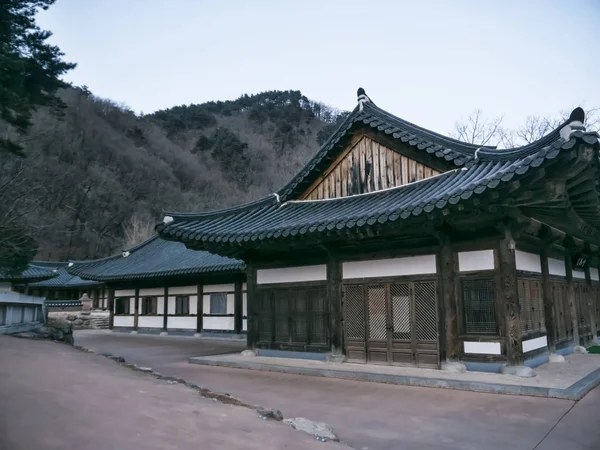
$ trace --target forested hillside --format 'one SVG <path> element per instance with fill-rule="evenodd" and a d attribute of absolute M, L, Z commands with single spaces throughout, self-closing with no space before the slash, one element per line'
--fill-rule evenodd
<path fill-rule="evenodd" d="M 161 217 L 163 210 L 202 211 L 248 201 L 275 191 L 288 181 L 318 148 L 318 144 L 341 117 L 338 111 L 309 100 L 298 91 L 275 91 L 243 96 L 234 101 L 210 102 L 199 105 L 179 106 L 141 117 L 113 102 L 97 98 L 84 88 L 69 88 L 59 94 L 66 105 L 59 114 L 46 108 L 39 109 L 33 118 L 33 126 L 20 142 L 27 157 L 4 154 L 0 163 L 0 201 L 14 205 L 12 221 L 36 240 L 39 246 L 37 258 L 59 260 L 102 257 L 144 237 Z M 10 129 L 0 124 L 0 133 L 10 135 Z"/>

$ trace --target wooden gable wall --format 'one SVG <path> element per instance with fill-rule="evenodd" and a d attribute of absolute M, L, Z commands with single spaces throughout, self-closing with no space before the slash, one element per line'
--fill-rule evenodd
<path fill-rule="evenodd" d="M 366 136 L 362 136 L 358 141 L 335 160 L 331 166 L 300 198 L 304 200 L 315 200 L 342 197 L 371 192 L 403 185 L 428 178 L 440 173 L 439 171 L 411 159 L 381 144 Z"/>

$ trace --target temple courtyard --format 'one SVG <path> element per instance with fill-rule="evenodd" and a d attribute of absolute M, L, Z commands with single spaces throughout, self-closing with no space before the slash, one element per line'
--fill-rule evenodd
<path fill-rule="evenodd" d="M 5 337 L 0 338 L 0 440 L 0 447 L 10 449 L 126 449 L 249 448 L 278 448 L 431 449 L 513 449 L 518 450 L 593 449 L 600 443 L 600 387 L 595 388 L 580 401 L 384 384 L 272 372 L 189 364 L 188 358 L 238 352 L 245 347 L 243 341 L 82 331 L 75 334 L 75 344 L 95 351 L 88 353 L 57 343 Z M 127 362 L 193 383 L 212 392 L 229 394 L 241 403 L 279 409 L 285 417 L 302 417 L 328 423 L 340 438 L 341 443 L 319 442 L 313 437 L 276 422 L 260 419 L 257 412 L 247 407 L 226 404 L 200 396 L 192 389 L 130 368 L 104 357 L 101 352 L 123 357 Z"/>

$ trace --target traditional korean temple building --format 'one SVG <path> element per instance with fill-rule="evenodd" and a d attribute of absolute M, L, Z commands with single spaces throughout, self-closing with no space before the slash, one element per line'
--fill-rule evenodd
<path fill-rule="evenodd" d="M 248 347 L 344 355 L 347 361 L 437 367 L 444 361 L 462 361 L 470 368 L 535 365 L 547 359 L 547 353 L 564 352 L 595 339 L 600 318 L 598 258 L 600 247 L 599 135 L 584 128 L 584 111 L 578 107 L 565 122 L 542 139 L 522 147 L 503 150 L 464 143 L 414 125 L 379 108 L 359 89 L 359 104 L 305 167 L 281 190 L 255 202 L 223 210 L 196 214 L 168 213 L 156 230 L 164 239 L 182 242 L 189 248 L 244 260 L 248 287 Z"/>
<path fill-rule="evenodd" d="M 167 241 L 155 236 L 148 240 L 120 254 L 102 259 L 72 263 L 68 268 L 69 273 L 85 279 L 104 283 L 107 287 L 107 301 L 110 314 L 110 328 L 120 330 L 189 333 L 226 333 L 242 334 L 246 329 L 246 287 L 243 262 L 235 259 L 187 249 L 183 243 Z"/>

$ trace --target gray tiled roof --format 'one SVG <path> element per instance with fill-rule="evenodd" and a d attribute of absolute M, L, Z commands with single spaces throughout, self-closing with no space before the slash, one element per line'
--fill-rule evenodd
<path fill-rule="evenodd" d="M 56 274 L 50 270 L 40 267 L 30 265 L 27 269 L 20 274 L 16 275 L 11 275 L 0 273 L 0 280 L 5 280 L 15 282 L 27 282 L 39 280 L 45 280 L 50 279 L 57 276 Z"/>
<path fill-rule="evenodd" d="M 166 213 L 174 220 L 157 226 L 157 231 L 162 237 L 183 242 L 194 248 L 207 249 L 225 254 L 235 254 L 241 246 L 253 247 L 264 241 L 274 241 L 312 235 L 358 230 L 375 225 L 380 226 L 443 209 L 450 205 L 468 201 L 478 196 L 485 196 L 489 192 L 507 186 L 509 182 L 524 178 L 529 171 L 550 163 L 562 153 L 567 153 L 581 141 L 598 148 L 598 134 L 576 130 L 566 139 L 560 138 L 560 131 L 567 122 L 539 141 L 517 149 L 499 150 L 491 148 L 479 148 L 443 137 L 414 126 L 409 131 L 407 123 L 390 115 L 383 124 L 373 119 L 375 107 L 365 105 L 364 111 L 355 110 L 349 119 L 351 123 L 362 120 L 419 148 L 453 161 L 461 167 L 431 178 L 401 186 L 376 192 L 326 200 L 284 201 L 294 188 L 294 184 L 313 171 L 331 146 L 331 142 L 325 144 L 323 148 L 294 181 L 279 192 L 256 202 L 225 210 L 198 214 Z M 352 124 L 344 124 L 333 136 L 334 141 L 347 131 Z M 395 122 L 404 127 L 403 131 L 395 131 Z M 378 109 L 377 118 L 385 115 Z M 370 117 L 362 119 L 365 114 Z"/>
<path fill-rule="evenodd" d="M 87 279 L 101 281 L 112 281 L 155 278 L 161 277 L 239 272 L 244 268 L 243 262 L 203 251 L 195 251 L 188 249 L 182 243 L 163 240 L 157 236 L 156 236 L 129 250 L 126 257 L 121 254 L 98 260 L 77 262 L 67 268 L 69 273 Z"/>
<path fill-rule="evenodd" d="M 64 262 L 47 262 L 33 261 L 30 266 L 42 268 L 46 270 L 51 270 L 56 275 L 52 278 L 34 283 L 30 283 L 31 288 L 32 287 L 63 288 L 73 288 L 98 285 L 103 283 L 89 280 L 84 280 L 77 276 L 69 274 L 67 270 L 68 263 Z"/>

